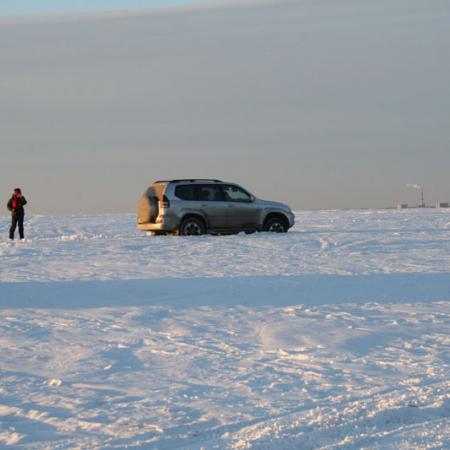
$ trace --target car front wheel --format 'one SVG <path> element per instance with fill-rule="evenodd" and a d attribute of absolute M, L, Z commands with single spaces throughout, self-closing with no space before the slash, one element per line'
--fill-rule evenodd
<path fill-rule="evenodd" d="M 195 236 L 202 235 L 206 233 L 206 229 L 204 224 L 200 220 L 193 217 L 185 219 L 182 223 L 180 227 L 180 235 L 185 236 Z"/>
<path fill-rule="evenodd" d="M 266 221 L 263 228 L 263 231 L 270 232 L 279 233 L 283 233 L 288 231 L 288 227 L 285 220 L 284 220 L 280 218 L 273 218 Z"/>

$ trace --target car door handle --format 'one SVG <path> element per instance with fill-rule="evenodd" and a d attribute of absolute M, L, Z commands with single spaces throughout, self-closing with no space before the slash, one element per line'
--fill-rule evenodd
<path fill-rule="evenodd" d="M 234 208 L 234 205 L 228 205 L 228 208 Z"/>

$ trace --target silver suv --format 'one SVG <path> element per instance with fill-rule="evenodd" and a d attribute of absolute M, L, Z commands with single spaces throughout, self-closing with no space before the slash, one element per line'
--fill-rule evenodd
<path fill-rule="evenodd" d="M 140 200 L 138 209 L 137 222 L 138 229 L 150 231 L 155 234 L 201 235 L 207 233 L 223 234 L 244 231 L 248 233 L 256 231 L 285 232 L 294 225 L 294 215 L 288 205 L 259 199 L 238 185 L 217 180 L 203 179 L 184 179 L 182 180 L 160 181 L 155 182 L 145 191 Z"/>

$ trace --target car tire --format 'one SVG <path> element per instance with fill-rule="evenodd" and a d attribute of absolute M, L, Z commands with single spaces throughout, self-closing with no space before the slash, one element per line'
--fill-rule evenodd
<path fill-rule="evenodd" d="M 264 224 L 263 231 L 268 232 L 280 233 L 284 233 L 288 231 L 288 227 L 286 222 L 287 221 L 281 218 L 276 217 L 274 218 L 268 219 Z"/>
<path fill-rule="evenodd" d="M 206 227 L 202 221 L 194 217 L 189 217 L 183 221 L 180 226 L 179 231 L 179 235 L 184 236 L 197 236 L 202 235 L 206 233 Z"/>

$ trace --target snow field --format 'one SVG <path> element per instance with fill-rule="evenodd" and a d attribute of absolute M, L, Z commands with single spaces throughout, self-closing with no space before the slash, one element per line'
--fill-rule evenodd
<path fill-rule="evenodd" d="M 283 236 L 263 234 L 196 238 L 148 237 L 135 230 L 132 215 L 52 217 L 36 216 L 28 218 L 26 242 L 0 243 L 0 346 L 0 447 L 33 449 L 84 448 L 226 449 L 391 448 L 450 448 L 450 277 L 450 212 L 443 210 L 411 211 L 335 211 L 298 213 L 295 229 Z"/>
<path fill-rule="evenodd" d="M 0 244 L 0 256 L 9 262 L 1 265 L 0 281 L 48 281 L 173 278 L 264 276 L 319 274 L 354 275 L 382 273 L 450 271 L 450 210 L 443 210 L 320 211 L 298 213 L 297 223 L 288 234 L 268 237 L 262 233 L 234 236 L 205 236 L 195 241 L 174 237 L 149 237 L 135 228 L 135 215 L 32 216 L 26 219 L 26 242 L 8 242 L 6 238 L 9 222 L 7 218 L 0 219 L 0 228 L 6 237 Z"/>

